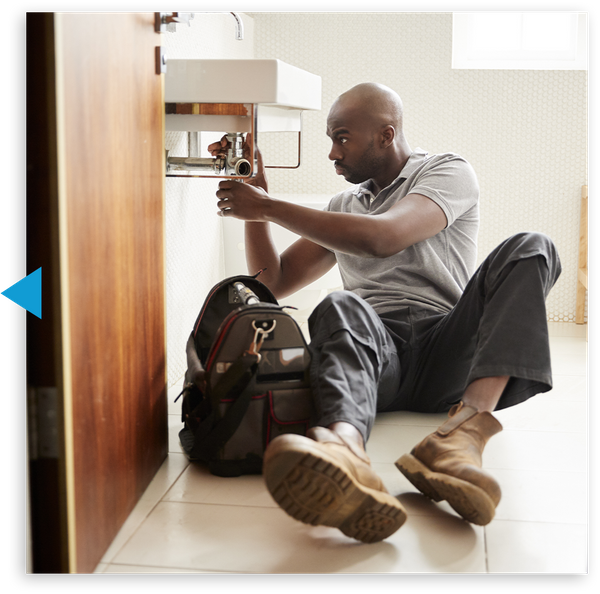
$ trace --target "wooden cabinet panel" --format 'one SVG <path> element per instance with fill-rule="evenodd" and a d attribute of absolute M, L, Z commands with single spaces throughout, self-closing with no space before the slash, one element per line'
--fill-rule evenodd
<path fill-rule="evenodd" d="M 163 100 L 162 77 L 155 72 L 155 48 L 162 38 L 154 30 L 154 13 L 133 14 L 58 13 L 54 15 L 58 176 L 58 212 L 64 425 L 70 571 L 92 572 L 167 454 L 165 312 Z"/>

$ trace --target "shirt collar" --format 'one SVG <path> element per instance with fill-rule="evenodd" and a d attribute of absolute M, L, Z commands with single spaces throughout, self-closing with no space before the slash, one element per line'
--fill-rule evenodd
<path fill-rule="evenodd" d="M 424 158 L 428 153 L 422 149 L 416 148 L 411 154 L 404 166 L 395 180 L 385 188 L 380 191 L 378 195 L 407 179 L 418 167 Z M 359 184 L 352 190 L 352 194 L 357 197 L 359 197 L 363 194 L 373 194 L 371 181 L 370 179 Z"/>

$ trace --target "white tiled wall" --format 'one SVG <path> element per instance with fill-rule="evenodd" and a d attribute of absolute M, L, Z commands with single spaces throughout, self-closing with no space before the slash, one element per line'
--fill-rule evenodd
<path fill-rule="evenodd" d="M 322 76 L 322 111 L 303 113 L 302 166 L 296 170 L 269 170 L 269 183 L 272 194 L 297 196 L 332 195 L 348 186 L 328 162 L 329 142 L 325 134 L 327 111 L 336 97 L 355 84 L 367 81 L 381 82 L 397 90 L 405 103 L 405 130 L 410 145 L 433 152 L 452 151 L 462 154 L 477 170 L 481 188 L 481 222 L 478 259 L 482 260 L 500 241 L 514 233 L 525 230 L 546 232 L 557 244 L 564 272 L 547 300 L 549 321 L 574 322 L 580 188 L 587 180 L 587 73 L 582 71 L 482 71 L 451 70 L 452 14 L 448 13 L 263 13 L 244 14 L 245 41 L 235 41 L 235 19 L 228 13 L 196 13 L 190 27 L 179 25 L 177 33 L 162 34 L 168 58 L 277 58 Z M 216 180 L 167 180 L 167 318 L 169 387 L 179 380 L 185 371 L 184 345 L 199 309 L 210 287 L 224 276 L 221 220 L 215 214 Z M 295 162 L 297 143 L 289 134 L 263 134 L 259 140 L 267 164 L 281 165 Z M 167 148 L 183 152 L 183 134 L 169 133 L 166 139 Z"/>

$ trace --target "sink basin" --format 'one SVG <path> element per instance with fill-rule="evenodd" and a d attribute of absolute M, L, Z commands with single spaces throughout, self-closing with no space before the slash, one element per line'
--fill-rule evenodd
<path fill-rule="evenodd" d="M 259 104 L 303 110 L 321 110 L 321 77 L 276 59 L 241 59 L 237 60 L 215 59 L 175 59 L 167 61 L 165 84 L 165 103 L 232 103 Z"/>

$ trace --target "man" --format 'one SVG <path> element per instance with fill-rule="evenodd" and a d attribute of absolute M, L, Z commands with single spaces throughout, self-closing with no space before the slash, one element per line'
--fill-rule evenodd
<path fill-rule="evenodd" d="M 252 184 L 222 181 L 217 192 L 219 214 L 246 220 L 246 259 L 251 272 L 266 268 L 260 278 L 281 299 L 320 277 L 338 262 L 345 290 L 328 295 L 308 319 L 311 336 L 311 386 L 318 416 L 307 436 L 284 435 L 272 441 L 264 455 L 264 474 L 267 487 L 278 504 L 291 516 L 303 522 L 338 527 L 344 534 L 364 542 L 378 542 L 395 532 L 407 518 L 404 508 L 372 470 L 364 449 L 377 411 L 408 410 L 437 413 L 449 410 L 449 420 L 396 462 L 396 466 L 418 489 L 436 501 L 445 500 L 466 520 L 483 526 L 492 520 L 502 492 L 496 480 L 481 468 L 481 455 L 487 440 L 503 428 L 491 412 L 523 401 L 552 387 L 545 299 L 560 273 L 560 261 L 550 238 L 538 233 L 520 233 L 501 243 L 475 272 L 479 188 L 472 166 L 456 154 L 429 155 L 420 149 L 412 151 L 403 133 L 403 109 L 399 95 L 385 86 L 368 83 L 351 88 L 334 102 L 327 119 L 327 134 L 333 143 L 329 157 L 338 173 L 355 186 L 335 196 L 324 212 L 270 198 L 262 164 Z M 276 251 L 269 233 L 270 221 L 302 236 L 281 255 Z M 209 147 L 214 155 L 223 150 L 220 142 Z"/>

